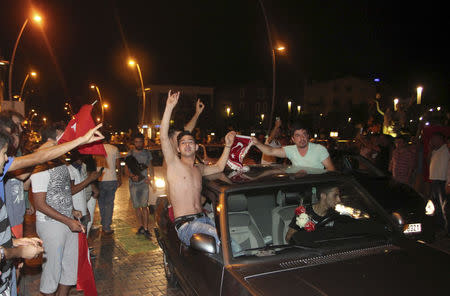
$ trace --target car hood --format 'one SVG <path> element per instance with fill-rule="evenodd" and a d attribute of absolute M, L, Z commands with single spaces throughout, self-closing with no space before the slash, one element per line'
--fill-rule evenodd
<path fill-rule="evenodd" d="M 403 295 L 446 295 L 450 290 L 448 280 L 450 276 L 450 271 L 448 267 L 450 263 L 449 255 L 425 246 L 418 246 L 408 249 L 396 247 L 389 247 L 364 255 L 364 252 L 348 256 L 345 252 L 340 254 L 346 260 L 339 260 L 332 256 L 317 257 L 307 265 L 304 260 L 291 260 L 286 264 L 280 264 L 275 268 L 258 268 L 258 272 L 253 268 L 237 267 L 235 271 L 245 280 L 251 290 L 258 295 Z"/>

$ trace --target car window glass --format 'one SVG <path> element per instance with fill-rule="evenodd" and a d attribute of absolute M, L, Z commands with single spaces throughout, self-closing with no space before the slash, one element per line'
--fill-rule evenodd
<path fill-rule="evenodd" d="M 234 256 L 247 255 L 256 255 L 266 247 L 298 243 L 291 240 L 286 242 L 286 235 L 291 227 L 301 235 L 305 243 L 313 244 L 317 241 L 334 240 L 338 246 L 341 238 L 363 235 L 377 235 L 386 231 L 387 225 L 384 216 L 368 197 L 363 194 L 353 182 L 343 181 L 335 181 L 310 184 L 301 184 L 285 186 L 269 186 L 259 189 L 252 189 L 234 193 L 227 195 L 228 231 L 234 246 L 233 251 Z M 299 220 L 299 207 L 306 212 Z M 311 224 L 317 225 L 316 229 L 312 226 L 312 230 L 307 227 Z M 326 219 L 325 224 L 319 224 Z M 254 250 L 249 253 L 247 250 Z"/>

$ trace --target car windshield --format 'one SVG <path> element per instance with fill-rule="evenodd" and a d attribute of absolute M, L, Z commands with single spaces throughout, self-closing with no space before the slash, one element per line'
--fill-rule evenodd
<path fill-rule="evenodd" d="M 232 249 L 234 256 L 257 255 L 263 251 L 290 248 L 297 248 L 312 249 L 344 247 L 352 242 L 361 241 L 385 240 L 390 235 L 388 223 L 384 215 L 360 189 L 352 179 L 309 184 L 298 184 L 286 186 L 273 186 L 230 193 L 227 197 L 228 226 Z"/>

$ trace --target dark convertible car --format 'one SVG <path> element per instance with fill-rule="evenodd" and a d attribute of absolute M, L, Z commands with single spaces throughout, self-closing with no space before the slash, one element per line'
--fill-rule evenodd
<path fill-rule="evenodd" d="M 179 241 L 172 222 L 168 214 L 168 201 L 166 197 L 160 197 L 157 202 L 155 231 L 158 242 L 163 251 L 166 275 L 170 285 L 178 284 L 187 295 L 448 295 L 450 291 L 448 280 L 450 276 L 450 255 L 435 249 L 425 243 L 407 238 L 396 223 L 371 194 L 353 175 L 281 166 L 252 166 L 248 173 L 228 172 L 209 176 L 203 180 L 203 194 L 209 202 L 204 209 L 215 222 L 222 246 L 217 250 L 213 237 L 196 233 L 191 239 L 191 246 L 187 247 Z M 309 208 L 319 202 L 319 192 L 326 187 L 338 188 L 340 197 L 339 204 L 312 229 L 305 228 L 295 232 L 288 243 L 285 239 L 289 228 L 295 220 L 299 206 Z"/>

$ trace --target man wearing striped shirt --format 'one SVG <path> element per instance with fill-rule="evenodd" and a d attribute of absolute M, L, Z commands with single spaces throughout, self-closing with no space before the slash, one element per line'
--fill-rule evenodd
<path fill-rule="evenodd" d="M 392 157 L 390 163 L 389 169 L 392 173 L 394 179 L 401 183 L 410 184 L 411 182 L 411 176 L 414 168 L 415 162 L 415 155 L 411 149 L 407 146 L 407 142 L 405 138 L 400 136 L 395 139 L 395 148 L 392 153 Z"/>

